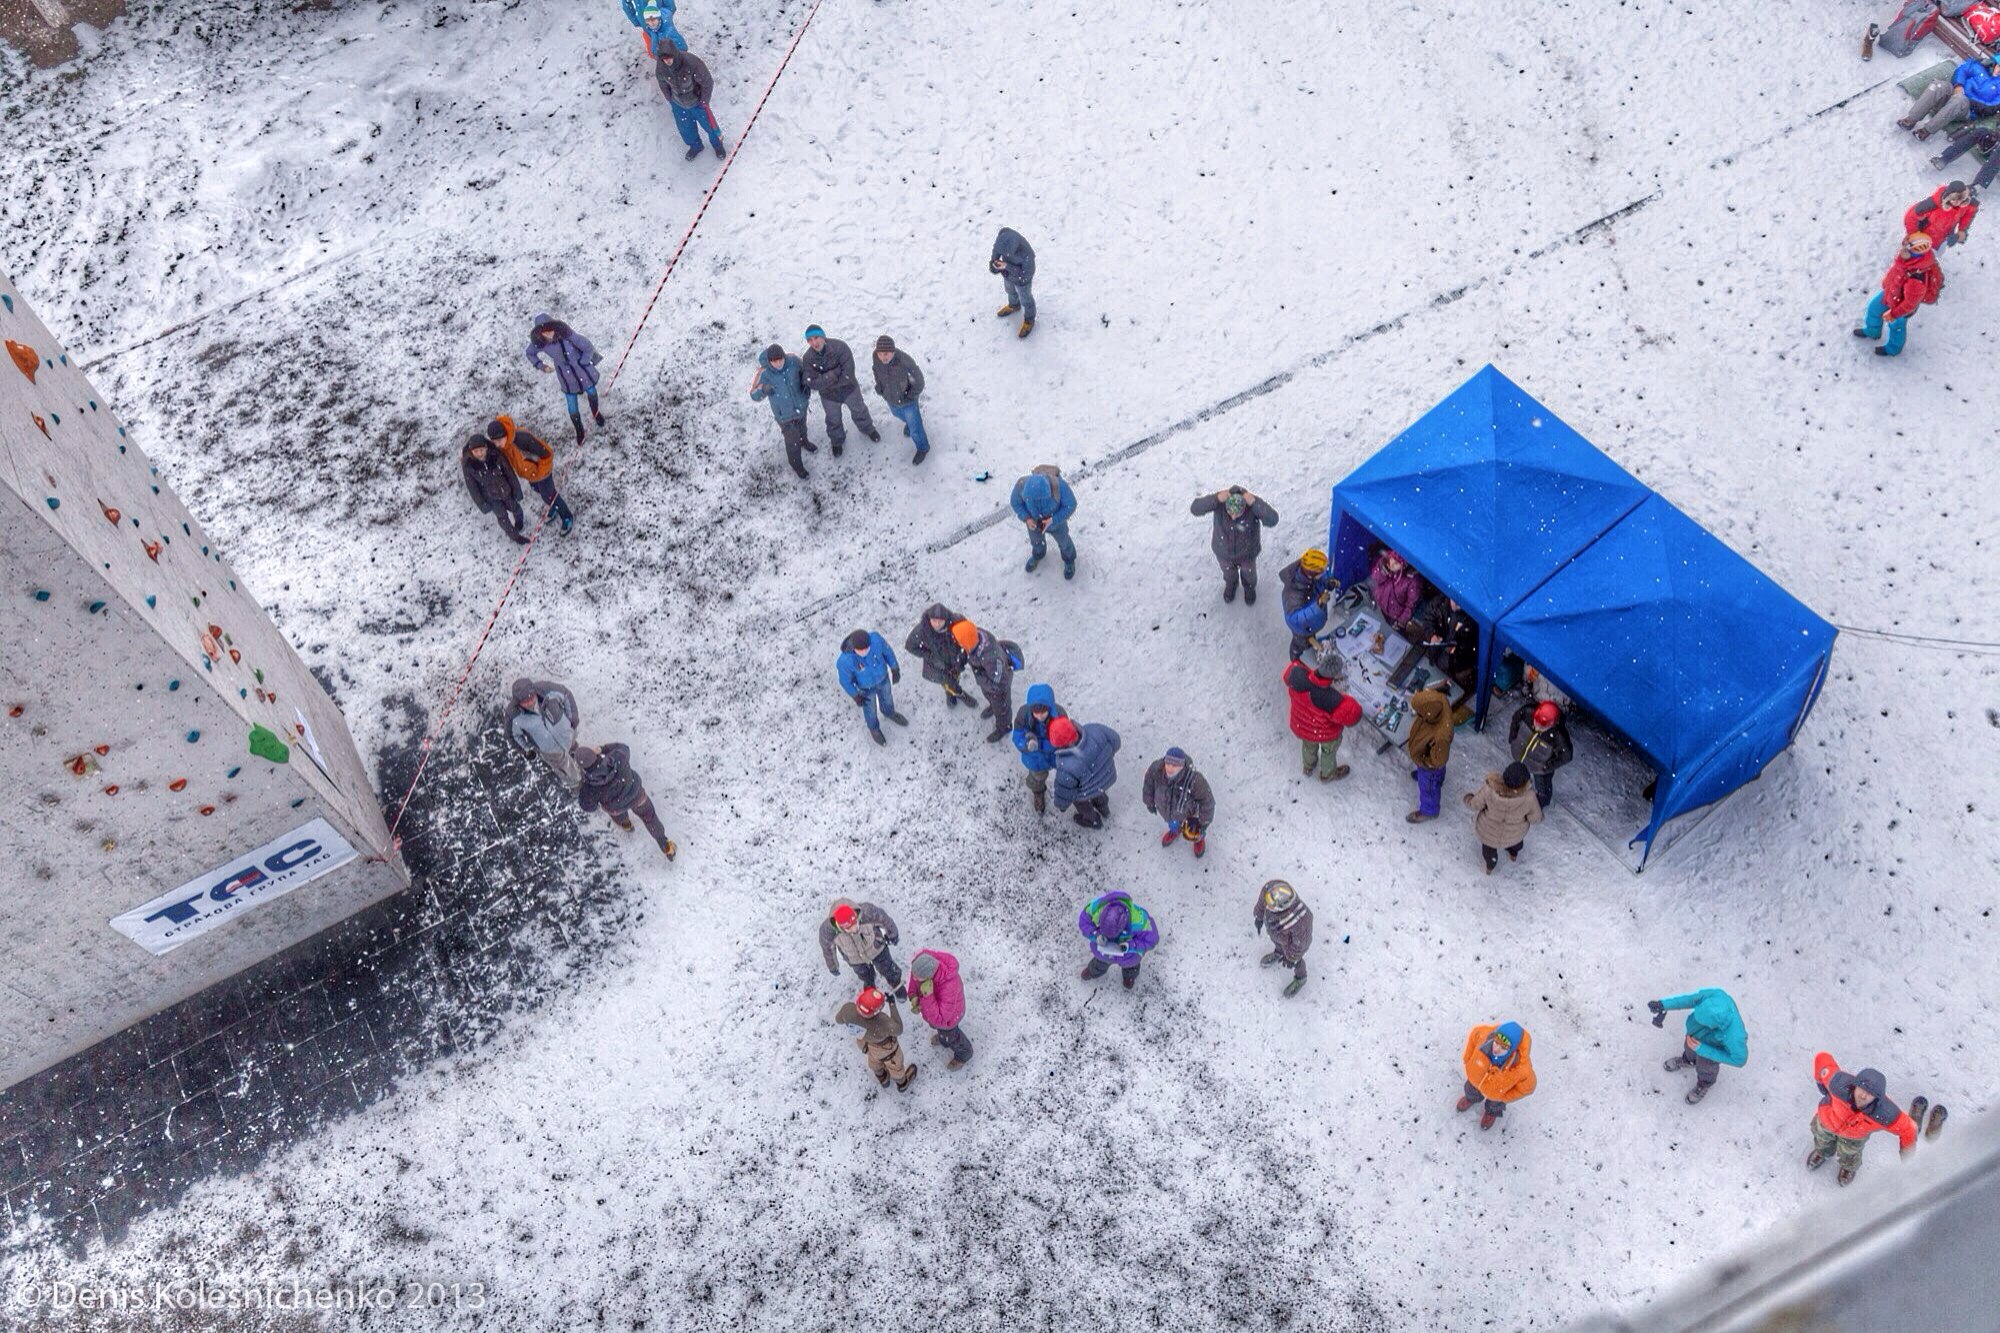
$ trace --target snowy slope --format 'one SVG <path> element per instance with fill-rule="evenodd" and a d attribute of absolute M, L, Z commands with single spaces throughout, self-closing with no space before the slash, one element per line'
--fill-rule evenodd
<path fill-rule="evenodd" d="M 1900 364 L 1860 354 L 1846 332 L 1893 247 L 1901 208 L 1936 184 L 1913 144 L 1892 138 L 1893 84 L 1814 115 L 1911 64 L 1862 64 L 1824 11 L 1690 3 L 1663 17 L 1555 0 L 1366 14 L 1335 5 L 960 5 L 826 0 L 606 404 L 613 426 L 577 456 L 577 534 L 538 550 L 474 680 L 489 692 L 526 667 L 567 678 L 605 740 L 628 737 L 684 852 L 673 869 L 625 849 L 653 902 L 621 959 L 436 1078 L 333 1126 L 251 1179 L 211 1181 L 88 1261 L 17 1255 L 37 1275 L 386 1275 L 486 1282 L 500 1326 L 857 1327 L 928 1311 L 951 1327 L 1522 1328 L 1627 1304 L 1829 1196 L 1799 1169 L 1817 1047 L 1974 1113 L 1990 1100 L 1995 817 L 1974 777 L 1995 771 L 1994 660 L 1848 635 L 1799 752 L 1637 879 L 1560 812 L 1490 881 L 1449 801 L 1482 777 L 1469 742 L 1447 778 L 1447 818 L 1412 830 L 1405 765 L 1355 749 L 1348 783 L 1301 787 L 1284 722 L 1277 599 L 1224 607 L 1190 497 L 1240 479 L 1281 511 L 1265 571 L 1324 535 L 1327 486 L 1487 360 L 1838 623 L 1992 641 L 1999 506 L 1971 480 L 1988 417 L 1965 363 L 1994 274 L 1984 235 L 1948 255 L 1946 303 L 1920 313 Z M 404 741 L 389 696 L 441 697 L 499 589 L 512 553 L 458 493 L 457 441 L 496 408 L 556 428 L 554 394 L 519 358 L 528 317 L 554 308 L 616 358 L 713 169 L 686 163 L 613 0 L 279 12 L 256 6 L 139 7 L 70 71 L 9 76 L 0 97 L 31 189 L 8 193 L 0 257 L 96 375 L 310 657 L 334 672 L 365 752 Z M 933 598 L 1025 643 L 1031 679 L 1125 736 L 1111 829 L 1095 836 L 1029 810 L 1015 761 L 907 673 L 909 728 L 875 751 L 830 680 L 837 638 L 861 624 L 900 638 Z M 821 970 L 811 928 L 839 893 L 869 896 L 965 965 L 977 1063 L 950 1076 L 932 1049 L 909 1097 L 878 1096 L 829 1015 L 846 990 Z M 932 461 L 861 442 L 795 484 L 766 411 L 742 396 L 756 349 L 815 320 L 863 350 L 885 329 L 925 364 Z M 1750 1021 L 1752 1059 L 1698 1109 L 1683 1107 L 1642 1002 L 1703 983 L 1730 987 Z M 807 5 L 688 3 L 680 26 L 718 75 L 717 113 L 732 142 Z M 1510 1016 L 1532 1029 L 1542 1089 L 1487 1136 L 1450 1112 L 1465 1028 Z M 1077 981 L 1076 907 L 1115 886 L 1156 911 L 1166 940 L 1135 994 Z M 1041 460 L 1077 476 L 1079 577 L 1025 576 L 1004 486 Z M 1161 851 L 1136 796 L 1145 763 L 1176 743 L 1215 781 L 1221 813 L 1204 862 Z M 1290 878 L 1319 915 L 1311 985 L 1285 1003 L 1248 920 L 1257 884 Z M 1037 244 L 1042 325 L 1023 344 L 999 320 L 985 252 L 1002 222 Z M 1879 1146 L 1859 1190 L 1896 1168 Z M 202 1236 L 256 1236 L 218 1258 Z"/>

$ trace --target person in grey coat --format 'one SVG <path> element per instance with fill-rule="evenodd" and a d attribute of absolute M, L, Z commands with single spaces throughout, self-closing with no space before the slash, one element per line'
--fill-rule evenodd
<path fill-rule="evenodd" d="M 802 479 L 808 476 L 802 460 L 802 452 L 817 452 L 817 445 L 808 438 L 806 415 L 811 396 L 804 385 L 802 365 L 798 358 L 787 355 L 781 346 L 775 343 L 766 348 L 751 385 L 750 396 L 754 401 L 768 401 L 781 430 L 788 462 L 795 474 Z"/>
<path fill-rule="evenodd" d="M 1211 495 L 1198 496 L 1191 504 L 1190 513 L 1196 517 L 1212 515 L 1212 550 L 1223 572 L 1223 601 L 1234 602 L 1240 580 L 1246 606 L 1255 604 L 1257 583 L 1256 561 L 1261 551 L 1262 528 L 1276 525 L 1279 517 L 1273 506 L 1237 484 Z"/>
<path fill-rule="evenodd" d="M 1024 338 L 1032 331 L 1036 316 L 1036 307 L 1032 291 L 1032 282 L 1035 271 L 1035 254 L 1033 249 L 1019 233 L 1010 228 L 999 229 L 992 251 L 989 266 L 992 271 L 1002 276 L 1007 303 L 996 312 L 1002 318 L 1021 311 L 1022 319 L 1017 336 Z"/>
<path fill-rule="evenodd" d="M 1282 965 L 1293 968 L 1293 979 L 1282 992 L 1288 998 L 1296 995 L 1306 982 L 1308 972 L 1303 960 L 1312 940 L 1313 914 L 1287 882 L 1273 878 L 1259 892 L 1253 914 L 1254 930 L 1266 934 L 1273 948 L 1260 959 L 1260 966 Z"/>
<path fill-rule="evenodd" d="M 856 426 L 870 441 L 879 442 L 880 437 L 858 385 L 852 353 L 845 341 L 827 338 L 822 327 L 815 324 L 805 330 L 808 349 L 803 358 L 803 381 L 806 389 L 820 394 L 828 435 L 834 456 L 841 456 L 846 436 L 841 410 L 844 406 L 852 415 Z"/>
<path fill-rule="evenodd" d="M 928 455 L 929 445 L 919 406 L 919 399 L 925 387 L 924 377 L 919 366 L 907 352 L 899 350 L 891 337 L 885 333 L 878 338 L 873 359 L 873 373 L 876 387 L 894 416 L 903 423 L 904 434 L 912 440 L 916 451 L 911 463 L 920 465 Z"/>
<path fill-rule="evenodd" d="M 1161 837 L 1161 846 L 1170 847 L 1181 840 L 1192 841 L 1194 857 L 1201 858 L 1205 853 L 1205 835 L 1214 814 L 1214 798 L 1208 780 L 1194 768 L 1188 754 L 1178 747 L 1171 747 L 1145 773 L 1141 794 L 1146 808 L 1165 820 L 1166 828 Z"/>
<path fill-rule="evenodd" d="M 525 678 L 515 679 L 510 692 L 509 736 L 524 753 L 536 755 L 574 792 L 582 782 L 581 766 L 570 752 L 575 743 L 579 716 L 573 694 L 562 684 Z"/>
<path fill-rule="evenodd" d="M 818 940 L 829 972 L 838 975 L 838 960 L 845 961 L 866 988 L 877 986 L 877 973 L 896 998 L 907 998 L 902 972 L 890 949 L 899 941 L 899 929 L 886 912 L 870 902 L 838 898 L 818 929 Z"/>

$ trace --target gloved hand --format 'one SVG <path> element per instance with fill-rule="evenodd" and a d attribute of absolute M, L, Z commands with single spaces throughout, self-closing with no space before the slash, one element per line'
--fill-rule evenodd
<path fill-rule="evenodd" d="M 1647 1007 L 1653 1015 L 1652 1022 L 1656 1028 L 1663 1028 L 1666 1012 L 1661 1002 L 1657 1000 L 1648 1001 Z"/>
<path fill-rule="evenodd" d="M 1258 916 L 1253 919 L 1253 934 L 1259 934 L 1263 933 L 1265 922 L 1264 917 Z"/>
<path fill-rule="evenodd" d="M 893 684 L 901 684 L 901 675 L 900 666 L 891 668 L 891 680 Z"/>
<path fill-rule="evenodd" d="M 1031 736 L 1024 747 L 1026 752 L 1035 752 L 1040 750 L 1040 740 Z"/>
<path fill-rule="evenodd" d="M 865 700 L 864 696 L 858 695 L 850 696 L 853 703 L 858 707 L 865 707 Z"/>

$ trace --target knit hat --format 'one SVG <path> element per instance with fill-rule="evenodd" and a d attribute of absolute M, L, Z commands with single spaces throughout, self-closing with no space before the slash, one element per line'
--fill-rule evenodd
<path fill-rule="evenodd" d="M 1189 757 L 1184 750 L 1176 746 L 1168 748 L 1163 756 L 1164 760 L 1185 766 L 1190 763 Z"/>
<path fill-rule="evenodd" d="M 658 19 L 661 12 L 658 5 L 649 3 L 644 6 L 641 11 L 642 20 Z"/>
<path fill-rule="evenodd" d="M 1524 764 L 1517 761 L 1508 765 L 1502 774 L 1502 782 L 1510 788 L 1520 788 L 1528 785 L 1531 780 L 1530 773 Z"/>
<path fill-rule="evenodd" d="M 1272 879 L 1263 886 L 1262 895 L 1265 906 L 1271 910 L 1284 911 L 1296 903 L 1296 891 L 1289 883 L 1280 879 Z"/>
<path fill-rule="evenodd" d="M 911 961 L 909 969 L 912 976 L 919 980 L 931 980 L 938 970 L 938 961 L 935 955 L 926 952 L 917 954 Z"/>
<path fill-rule="evenodd" d="M 855 907 L 846 903 L 842 903 L 832 908 L 831 919 L 838 928 L 845 930 L 854 928 L 858 921 L 858 913 Z"/>
<path fill-rule="evenodd" d="M 485 429 L 485 439 L 497 441 L 504 439 L 507 433 L 505 425 L 497 419 L 489 421 Z"/>
<path fill-rule="evenodd" d="M 588 770 L 596 765 L 600 758 L 599 752 L 590 747 L 581 745 L 573 745 L 570 751 L 570 758 L 577 763 L 580 769 Z"/>
<path fill-rule="evenodd" d="M 762 359 L 766 362 L 781 361 L 785 358 L 785 352 L 781 345 L 774 343 L 765 348 Z"/>
<path fill-rule="evenodd" d="M 951 626 L 951 636 L 960 648 L 969 652 L 978 644 L 979 630 L 970 620 L 960 619 Z"/>
<path fill-rule="evenodd" d="M 892 338 L 885 334 L 878 337 L 875 346 L 876 351 L 895 351 L 896 347 Z"/>
<path fill-rule="evenodd" d="M 1504 1043 L 1506 1048 L 1505 1053 L 1495 1060 L 1496 1064 L 1504 1067 L 1510 1064 L 1518 1054 L 1521 1043 L 1525 1034 L 1520 1024 L 1516 1022 L 1506 1022 L 1499 1025 L 1486 1043 L 1498 1054 L 1498 1048 Z"/>
<path fill-rule="evenodd" d="M 1318 548 L 1310 548 L 1302 554 L 1299 560 L 1299 565 L 1301 569 L 1310 574 L 1317 574 L 1322 572 L 1328 567 L 1328 558 L 1325 552 Z"/>
<path fill-rule="evenodd" d="M 1968 187 L 1963 180 L 1953 180 L 1946 185 L 1945 190 L 1946 195 L 1955 195 L 1967 193 Z"/>
<path fill-rule="evenodd" d="M 476 448 L 486 448 L 491 443 L 483 434 L 475 433 L 469 436 L 465 448 L 469 449 Z"/>
<path fill-rule="evenodd" d="M 807 327 L 803 336 L 809 340 L 815 337 L 825 337 L 823 328 L 816 323 Z"/>
<path fill-rule="evenodd" d="M 528 698 L 537 696 L 536 684 L 531 678 L 523 677 L 515 680 L 510 689 L 510 700 L 516 704 L 523 704 Z"/>
<path fill-rule="evenodd" d="M 1051 721 L 1048 728 L 1048 737 L 1051 745 L 1058 749 L 1068 748 L 1077 744 L 1080 736 L 1077 726 L 1071 719 L 1065 716 L 1056 718 Z"/>
<path fill-rule="evenodd" d="M 870 636 L 867 631 L 857 629 L 843 640 L 843 648 L 847 651 L 859 654 L 867 651 L 870 646 Z"/>
<path fill-rule="evenodd" d="M 1546 700 L 1537 704 L 1532 713 L 1532 723 L 1539 728 L 1552 727 L 1560 719 L 1561 711 L 1558 705 L 1552 701 Z"/>
<path fill-rule="evenodd" d="M 883 993 L 877 988 L 870 986 L 862 989 L 857 995 L 854 1001 L 856 1011 L 863 1017 L 873 1017 L 882 1010 L 885 1000 Z"/>

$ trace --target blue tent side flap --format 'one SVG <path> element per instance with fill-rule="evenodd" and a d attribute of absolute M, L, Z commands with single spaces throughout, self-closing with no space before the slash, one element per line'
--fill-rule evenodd
<path fill-rule="evenodd" d="M 1659 775 L 1651 820 L 1639 837 L 1650 843 L 1667 820 L 1718 799 L 1758 776 L 1792 741 L 1826 674 L 1836 630 L 1665 499 L 1653 495 L 1500 621 L 1496 638 L 1596 713 L 1651 761 Z"/>

